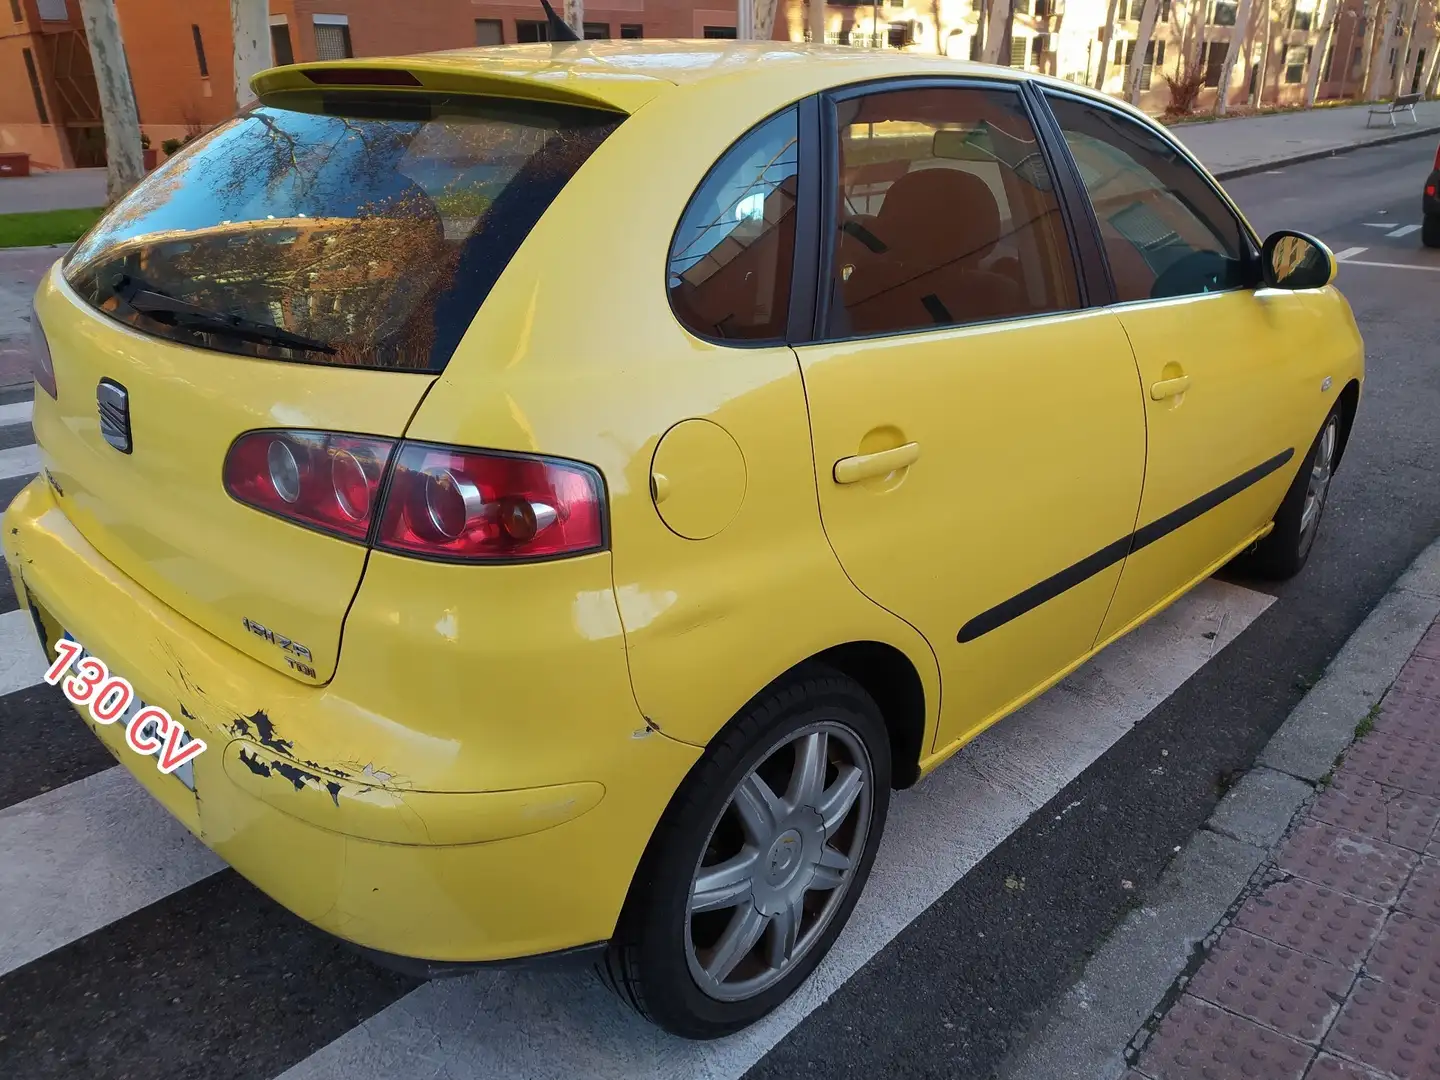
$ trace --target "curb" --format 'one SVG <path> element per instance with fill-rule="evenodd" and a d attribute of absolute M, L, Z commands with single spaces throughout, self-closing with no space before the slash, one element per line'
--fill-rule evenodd
<path fill-rule="evenodd" d="M 1371 147 L 1384 146 L 1429 136 L 1440 135 L 1440 126 L 1425 126 L 1388 136 L 1347 145 L 1314 151 L 1310 151 L 1266 162 L 1237 167 L 1232 169 L 1215 171 L 1210 174 L 1217 180 L 1222 181 L 1294 165 L 1328 158 Z"/>
<path fill-rule="evenodd" d="M 1161 874 L 1144 907 L 1131 912 L 1093 955 L 1081 976 L 1017 1052 L 1012 1052 L 993 1075 L 1010 1080 L 1117 1080 L 1127 1072 L 1125 1050 L 1177 981 L 1202 955 L 1207 939 L 1237 901 L 1293 818 L 1355 736 L 1355 725 L 1384 695 L 1440 610 L 1440 542 L 1439 538 L 1422 551 L 1341 648 L 1321 678 L 1280 727 L 1252 766 Z"/>

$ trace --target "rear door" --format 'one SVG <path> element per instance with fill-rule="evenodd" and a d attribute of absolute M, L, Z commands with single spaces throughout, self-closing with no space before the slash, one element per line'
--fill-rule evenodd
<path fill-rule="evenodd" d="M 964 739 L 1089 651 L 1114 588 L 1139 501 L 1145 452 L 1144 417 L 1131 349 L 1118 317 L 1102 308 L 1086 308 L 1054 182 L 1018 86 L 1000 83 L 892 84 L 849 94 L 836 102 L 833 115 L 833 261 L 825 341 L 798 349 L 811 416 L 819 497 L 827 537 L 858 589 L 923 632 L 936 652 L 944 681 L 939 746 Z"/>
<path fill-rule="evenodd" d="M 364 571 L 369 513 L 391 450 L 506 264 L 555 195 L 621 118 L 617 112 L 474 96 L 316 90 L 283 94 L 211 132 L 156 172 L 107 214 L 40 289 L 36 310 L 53 356 L 58 396 L 36 395 L 35 426 L 47 475 L 65 514 L 102 555 L 167 604 L 228 642 L 304 681 L 325 681 L 335 668 L 343 619 Z M 246 453 L 227 461 L 238 437 L 258 430 Z M 323 437 L 327 431 L 375 438 Z"/>

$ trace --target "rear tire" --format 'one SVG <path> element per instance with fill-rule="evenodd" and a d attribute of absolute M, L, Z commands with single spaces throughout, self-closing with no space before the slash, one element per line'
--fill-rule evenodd
<path fill-rule="evenodd" d="M 1430 213 L 1423 216 L 1422 220 L 1421 239 L 1423 245 L 1429 248 L 1440 248 L 1440 213 Z"/>
<path fill-rule="evenodd" d="M 1274 518 L 1275 526 L 1269 535 L 1259 542 L 1244 561 L 1244 569 L 1271 580 L 1283 580 L 1295 576 L 1307 562 L 1319 529 L 1327 499 L 1340 439 L 1340 411 L 1338 405 L 1329 415 L 1301 465 Z"/>
<path fill-rule="evenodd" d="M 812 664 L 763 693 L 722 730 L 676 792 L 643 857 L 605 960 L 605 980 L 640 1014 L 673 1034 L 694 1039 L 716 1038 L 740 1030 L 775 1009 L 811 974 L 847 922 L 871 869 L 887 815 L 891 770 L 888 732 L 876 704 L 859 685 L 829 668 Z"/>

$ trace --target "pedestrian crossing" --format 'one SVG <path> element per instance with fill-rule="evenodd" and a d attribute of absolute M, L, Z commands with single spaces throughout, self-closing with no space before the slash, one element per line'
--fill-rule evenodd
<path fill-rule="evenodd" d="M 644 1080 L 675 1077 L 737 1080 L 972 868 L 1262 615 L 1274 598 L 1213 579 L 978 739 L 926 782 L 896 797 L 871 881 L 840 941 L 809 983 L 767 1020 L 731 1038 L 703 1044 L 678 1041 L 639 1021 L 588 971 L 549 973 L 505 969 L 423 984 L 378 970 L 262 897 L 172 819 L 104 751 L 55 690 L 40 683 L 45 664 L 26 611 L 0 612 L 0 728 L 9 758 L 0 768 L 0 1077 L 240 1077 L 308 1080 L 431 1077 L 447 1080 Z M 33 442 L 0 452 L 0 470 L 39 460 Z M 29 423 L 28 403 L 0 406 L 0 433 Z"/>

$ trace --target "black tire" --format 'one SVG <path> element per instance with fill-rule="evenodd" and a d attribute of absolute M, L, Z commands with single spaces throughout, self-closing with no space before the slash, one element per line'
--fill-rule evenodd
<path fill-rule="evenodd" d="M 640 1014 L 675 1035 L 699 1040 L 724 1036 L 754 1023 L 783 1002 L 814 970 L 845 925 L 868 878 L 888 810 L 891 770 L 888 733 L 878 707 L 858 684 L 828 667 L 811 664 L 759 695 L 719 733 L 673 797 L 643 856 L 601 972 L 615 991 Z M 698 914 L 692 931 L 690 908 L 692 883 L 704 860 L 715 858 L 724 827 L 734 833 L 732 795 L 759 765 L 766 770 L 783 756 L 798 764 L 800 754 L 788 752 L 786 740 L 821 722 L 830 726 L 823 792 L 838 788 L 833 757 L 849 750 L 848 738 L 867 755 L 871 778 L 867 796 L 856 796 L 853 816 L 846 816 L 834 835 L 835 844 L 851 843 L 850 865 L 825 922 L 808 908 L 825 905 L 832 891 L 805 891 L 800 926 L 810 926 L 808 947 L 778 969 L 760 959 L 777 924 L 770 924 L 744 955 L 776 981 L 743 1000 L 722 1000 L 704 989 L 692 968 L 706 947 L 691 943 L 721 920 L 737 919 L 759 904 L 749 898 L 736 907 Z M 757 879 L 776 865 L 754 847 Z M 832 835 L 826 831 L 821 848 L 828 848 Z M 865 818 L 865 833 L 859 833 L 859 819 Z"/>
<path fill-rule="evenodd" d="M 1274 517 L 1275 526 L 1271 533 L 1259 542 L 1244 560 L 1244 569 L 1259 576 L 1273 580 L 1284 580 L 1296 575 L 1307 561 L 1320 527 L 1339 446 L 1341 417 L 1338 406 L 1330 412 L 1295 476 Z M 1328 444 L 1327 480 L 1320 490 L 1317 508 L 1307 528 L 1303 519 L 1307 498 L 1317 459 Z"/>
<path fill-rule="evenodd" d="M 1440 213 L 1430 213 L 1424 215 L 1422 219 L 1421 237 L 1422 245 L 1431 248 L 1440 248 Z"/>

